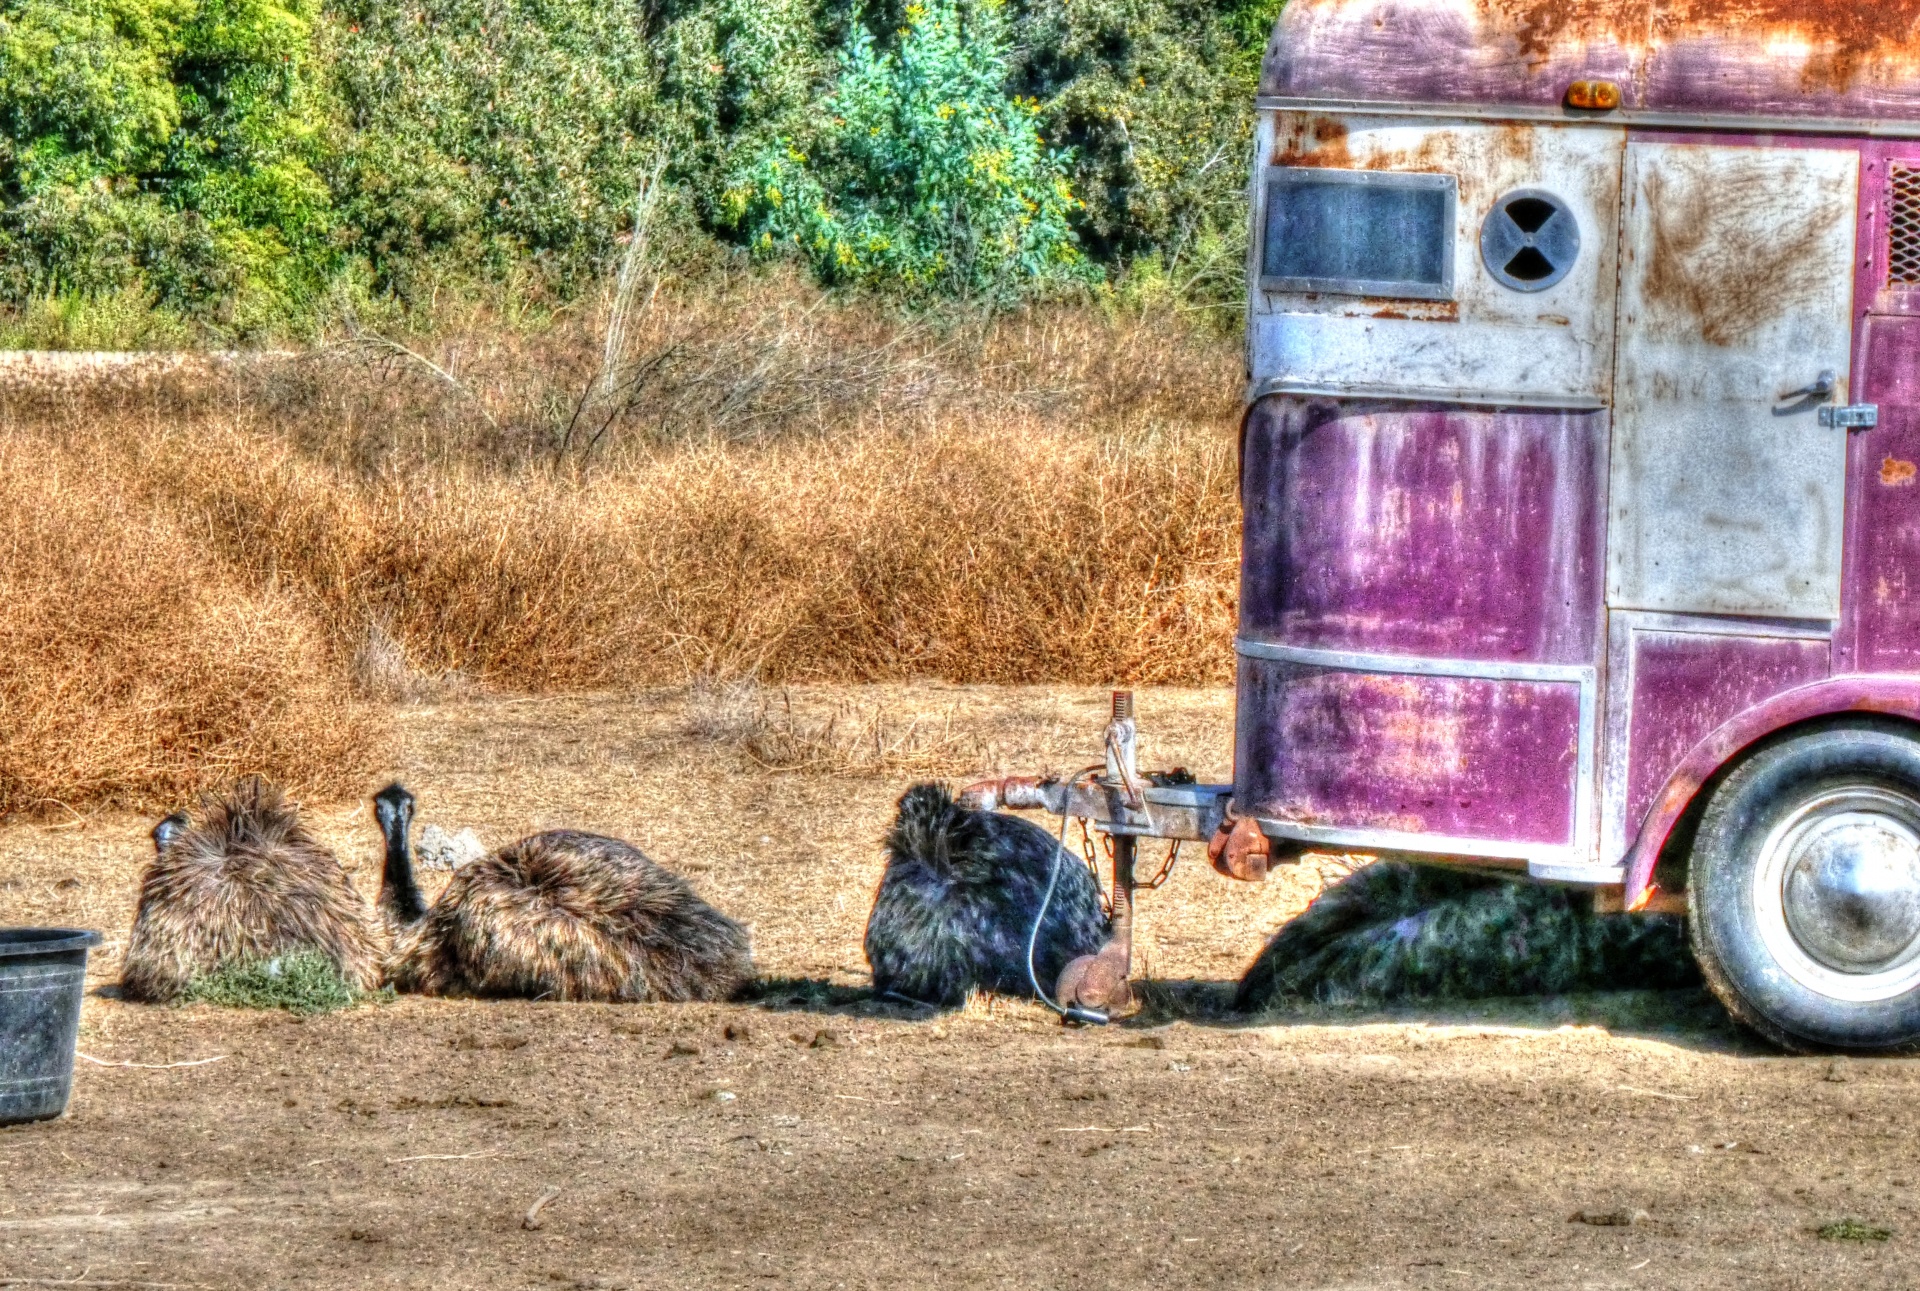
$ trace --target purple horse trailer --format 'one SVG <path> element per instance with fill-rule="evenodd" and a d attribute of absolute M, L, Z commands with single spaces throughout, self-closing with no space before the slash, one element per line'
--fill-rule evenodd
<path fill-rule="evenodd" d="M 1243 545 L 1234 784 L 1200 787 L 1134 771 L 1131 712 L 1116 712 L 1104 772 L 1074 782 L 1002 782 L 975 796 L 1092 816 L 1115 836 L 1122 943 L 1137 836 L 1208 838 L 1217 868 L 1248 879 L 1305 848 L 1361 851 L 1510 872 L 1591 889 L 1604 909 L 1685 911 L 1706 976 L 1736 1015 L 1787 1046 L 1882 1050 L 1920 1045 L 1920 30 L 1908 1 L 1558 0 L 1290 0 L 1274 28 L 1260 88 L 1249 263 L 1248 405 L 1241 434 Z"/>

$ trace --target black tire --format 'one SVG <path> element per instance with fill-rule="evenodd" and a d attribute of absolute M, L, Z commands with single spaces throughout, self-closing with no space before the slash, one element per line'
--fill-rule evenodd
<path fill-rule="evenodd" d="M 1920 740 L 1895 728 L 1862 725 L 1813 731 L 1766 746 L 1734 770 L 1712 795 L 1694 844 L 1689 882 L 1690 937 L 1705 979 L 1734 1017 L 1780 1046 L 1804 1052 L 1920 1053 L 1920 890 L 1909 890 L 1920 877 Z"/>

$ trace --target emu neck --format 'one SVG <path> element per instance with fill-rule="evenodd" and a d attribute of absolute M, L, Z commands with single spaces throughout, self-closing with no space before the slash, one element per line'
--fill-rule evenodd
<path fill-rule="evenodd" d="M 415 878 L 407 835 L 408 820 L 399 816 L 390 826 L 385 827 L 385 859 L 382 884 L 378 902 L 380 909 L 393 921 L 404 927 L 420 921 L 426 913 L 426 907 Z"/>

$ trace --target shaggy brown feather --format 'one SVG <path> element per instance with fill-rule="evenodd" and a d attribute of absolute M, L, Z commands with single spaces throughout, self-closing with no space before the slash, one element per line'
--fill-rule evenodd
<path fill-rule="evenodd" d="M 339 861 L 303 827 L 296 806 L 276 787 L 249 776 L 223 795 L 202 797 L 199 821 L 159 836 L 160 847 L 145 872 L 120 984 L 126 999 L 161 1003 L 178 998 L 192 979 L 231 963 L 312 949 L 332 960 L 343 979 L 364 990 L 377 986 L 383 945 L 378 926 L 365 899 L 354 889 Z"/>
<path fill-rule="evenodd" d="M 418 923 L 398 929 L 386 980 L 399 991 L 427 994 L 541 998 L 576 1001 L 680 1001 L 728 999 L 753 975 L 748 935 L 742 927 L 701 900 L 685 881 L 620 840 L 572 831 L 535 834 L 460 869 Z"/>

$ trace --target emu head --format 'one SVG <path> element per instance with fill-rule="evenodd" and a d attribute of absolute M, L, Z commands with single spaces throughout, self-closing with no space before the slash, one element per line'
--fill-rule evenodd
<path fill-rule="evenodd" d="M 158 822 L 151 832 L 151 837 L 155 846 L 156 854 L 164 854 L 177 838 L 185 831 L 189 824 L 189 817 L 183 812 L 177 810 Z"/>
<path fill-rule="evenodd" d="M 383 834 L 390 839 L 397 838 L 404 841 L 409 831 L 415 800 L 413 795 L 399 783 L 395 782 L 382 789 L 373 798 L 376 819 Z"/>

